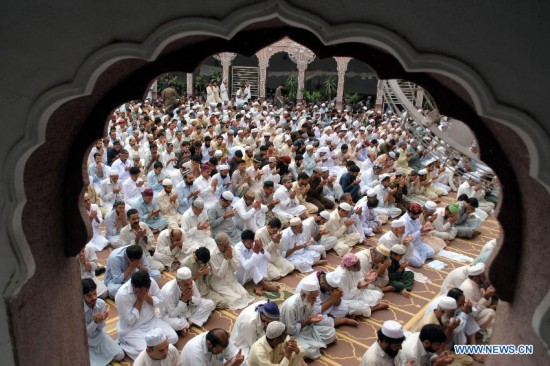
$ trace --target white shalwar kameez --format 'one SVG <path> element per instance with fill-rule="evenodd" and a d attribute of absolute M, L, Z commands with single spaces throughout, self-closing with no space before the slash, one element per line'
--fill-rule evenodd
<path fill-rule="evenodd" d="M 361 270 L 354 272 L 346 269 L 339 265 L 335 272 L 337 273 L 340 280 L 340 288 L 343 292 L 342 302 L 348 306 L 350 314 L 355 315 L 361 315 L 368 318 L 371 314 L 371 308 L 379 304 L 383 296 L 382 292 L 373 286 L 360 289 L 356 288 L 360 281 L 364 281 L 366 274 Z"/>
<path fill-rule="evenodd" d="M 87 270 L 84 264 L 79 261 L 80 268 L 81 272 L 81 279 L 89 278 L 93 280 L 96 285 L 96 292 L 98 297 L 102 298 L 107 295 L 107 288 L 103 281 L 98 280 L 95 274 L 95 270 L 98 266 L 98 260 L 97 256 L 95 252 L 95 247 L 89 242 L 84 249 L 84 254 L 86 259 L 91 265 L 91 269 Z"/>
<path fill-rule="evenodd" d="M 277 217 L 283 221 L 287 221 L 294 217 L 301 216 L 306 210 L 306 206 L 300 205 L 297 196 L 292 199 L 290 196 L 289 190 L 282 184 L 275 192 L 273 196 L 273 200 L 280 200 L 279 204 L 278 204 L 273 208 L 273 212 Z"/>
<path fill-rule="evenodd" d="M 238 214 L 234 218 L 235 225 L 242 231 L 246 230 L 250 230 L 255 232 L 265 225 L 265 215 L 269 208 L 265 205 L 261 205 L 260 209 L 256 210 L 252 205 L 247 205 L 243 197 L 237 201 L 234 207 Z"/>
<path fill-rule="evenodd" d="M 180 366 L 180 354 L 176 347 L 170 344 L 169 346 L 168 353 L 166 358 L 162 360 L 154 360 L 148 355 L 147 350 L 143 350 L 133 362 L 133 366 Z"/>
<path fill-rule="evenodd" d="M 162 296 L 159 288 L 156 282 L 152 280 L 149 290 L 149 295 L 152 297 L 154 306 L 151 305 L 144 300 L 140 311 L 134 307 L 137 298 L 134 293 L 131 281 L 127 281 L 120 288 L 116 295 L 115 300 L 118 309 L 119 319 L 117 330 L 120 344 L 123 349 L 130 358 L 135 359 L 141 351 L 146 348 L 145 335 L 154 328 L 160 328 L 168 338 L 170 344 L 174 344 L 178 341 L 178 337 L 172 327 L 155 315 L 155 309 L 162 306 Z"/>
<path fill-rule="evenodd" d="M 265 335 L 264 323 L 260 320 L 260 313 L 256 309 L 258 306 L 267 303 L 263 300 L 252 304 L 243 309 L 237 318 L 232 329 L 230 339 L 237 348 L 242 350 L 242 354 L 246 357 L 250 351 L 250 349 L 255 342 L 260 338 Z"/>
<path fill-rule="evenodd" d="M 227 347 L 221 352 L 217 354 L 214 354 L 208 350 L 206 343 L 206 336 L 209 332 L 204 332 L 190 339 L 183 348 L 180 357 L 181 366 L 223 366 L 225 362 L 233 359 L 238 354 L 238 350 L 230 341 Z"/>
<path fill-rule="evenodd" d="M 234 310 L 241 309 L 247 306 L 250 302 L 254 300 L 254 297 L 250 295 L 238 281 L 234 273 L 239 270 L 240 264 L 234 249 L 235 248 L 231 247 L 233 254 L 232 258 L 228 260 L 224 258 L 224 254 L 222 254 L 217 246 L 211 250 L 211 259 L 209 263 L 212 272 L 211 285 L 212 289 L 226 300 L 230 309 Z"/>
<path fill-rule="evenodd" d="M 197 178 L 193 184 L 200 190 L 199 196 L 204 202 L 204 211 L 206 211 L 211 207 L 218 201 L 217 196 L 217 184 L 213 189 L 212 184 L 212 178 L 205 179 L 202 175 Z"/>
<path fill-rule="evenodd" d="M 189 328 L 190 322 L 200 327 L 206 322 L 215 308 L 215 303 L 211 300 L 202 298 L 198 289 L 193 281 L 193 294 L 188 303 L 181 301 L 182 293 L 177 283 L 177 280 L 171 280 L 162 287 L 161 292 L 163 299 L 164 306 L 161 310 L 162 319 L 172 327 L 176 331 Z"/>
<path fill-rule="evenodd" d="M 329 231 L 330 235 L 337 238 L 337 243 L 333 248 L 340 257 L 348 253 L 354 245 L 358 244 L 360 240 L 360 235 L 356 230 L 354 225 L 346 226 L 345 221 L 349 218 L 345 217 L 341 217 L 339 214 L 339 210 L 335 209 L 334 211 L 330 213 L 330 217 L 326 224 L 325 223 L 325 228 Z"/>
<path fill-rule="evenodd" d="M 95 204 L 91 204 L 90 209 L 86 211 L 90 215 L 91 211 L 96 211 L 99 222 L 95 219 L 91 220 L 91 224 L 93 229 L 93 236 L 89 244 L 92 244 L 96 251 L 101 251 L 110 243 L 102 234 L 100 230 L 100 225 L 103 221 L 103 217 L 100 208 Z"/>
<path fill-rule="evenodd" d="M 166 267 L 170 268 L 176 259 L 180 263 L 188 256 L 192 254 L 195 249 L 199 248 L 193 248 L 188 245 L 187 240 L 184 233 L 182 236 L 182 247 L 176 246 L 172 249 L 170 248 L 172 244 L 170 237 L 170 233 L 173 229 L 166 229 L 161 231 L 158 237 L 156 249 L 153 258 L 158 261 L 162 263 Z"/>
<path fill-rule="evenodd" d="M 197 227 L 208 220 L 207 215 L 207 210 L 205 209 L 197 216 L 193 211 L 192 206 L 182 215 L 181 222 L 181 230 L 184 232 L 187 239 L 188 250 L 192 252 L 199 247 L 207 247 L 211 251 L 216 245 L 214 240 L 207 235 L 206 230 L 199 230 Z"/>
<path fill-rule="evenodd" d="M 414 237 L 411 243 L 414 247 L 413 254 L 409 257 L 405 256 L 405 259 L 409 261 L 411 266 L 416 267 L 421 267 L 424 263 L 427 258 L 432 258 L 435 254 L 434 249 L 427 244 L 422 242 L 421 231 L 421 225 L 418 219 L 413 220 L 407 212 L 404 216 L 405 228 L 405 236 L 410 235 Z"/>
<path fill-rule="evenodd" d="M 373 209 L 377 214 L 384 215 L 393 218 L 395 218 L 402 214 L 402 210 L 397 207 L 392 203 L 385 202 L 385 199 L 388 193 L 391 189 L 390 187 L 385 187 L 381 184 L 378 184 L 374 189 L 379 203 L 377 207 Z"/>
<path fill-rule="evenodd" d="M 305 321 L 315 314 L 315 307 L 302 300 L 300 292 L 284 301 L 281 311 L 281 320 L 286 326 L 287 334 L 295 338 L 299 345 L 304 348 L 306 357 L 310 359 L 316 359 L 321 357 L 320 349 L 325 348 L 336 339 L 336 332 L 334 327 L 316 324 L 309 324 L 303 327 L 301 323 Z"/>
<path fill-rule="evenodd" d="M 271 257 L 268 266 L 268 280 L 275 280 L 285 276 L 290 273 L 295 269 L 294 265 L 283 256 L 281 256 L 280 251 L 281 246 L 283 242 L 276 243 L 272 240 L 266 227 L 264 226 L 256 232 L 255 239 L 260 239 L 264 245 L 264 250 L 270 253 Z"/>
<path fill-rule="evenodd" d="M 304 273 L 311 272 L 313 263 L 321 259 L 321 255 L 320 251 L 314 250 L 310 246 L 294 252 L 285 259 L 289 260 L 293 264 L 295 268 Z M 296 245 L 302 245 L 306 243 L 303 233 L 297 234 L 293 232 L 291 227 L 290 227 L 282 231 L 280 255 L 284 257 L 286 256 L 286 252 L 291 249 Z M 322 246 L 320 250 L 325 251 Z"/>
<path fill-rule="evenodd" d="M 264 253 L 254 253 L 253 249 L 248 249 L 241 241 L 234 246 L 235 253 L 240 263 L 240 267 L 235 274 L 240 284 L 245 285 L 247 282 L 252 281 L 256 284 L 267 278 L 269 260 L 271 259 L 271 254 L 264 249 Z"/>
<path fill-rule="evenodd" d="M 104 320 L 98 323 L 93 320 L 93 315 L 99 314 L 105 311 L 106 303 L 101 299 L 97 299 L 95 306 L 91 308 L 83 301 L 88 340 L 88 347 L 91 366 L 104 366 L 110 363 L 114 359 L 120 360 L 124 358 L 124 351 L 104 330 L 105 324 Z"/>

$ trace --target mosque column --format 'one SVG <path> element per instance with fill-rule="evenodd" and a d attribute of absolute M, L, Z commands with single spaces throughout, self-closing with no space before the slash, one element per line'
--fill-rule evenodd
<path fill-rule="evenodd" d="M 298 70 L 297 87 L 297 91 L 296 95 L 297 103 L 302 99 L 302 90 L 305 84 L 305 70 L 307 69 L 307 65 L 313 61 L 316 57 L 314 53 L 310 50 L 304 46 L 291 40 L 291 42 L 288 47 L 288 53 L 289 57 L 297 66 Z"/>
<path fill-rule="evenodd" d="M 375 104 L 375 111 L 378 112 L 382 112 L 383 110 L 383 102 L 384 98 L 383 87 L 384 89 L 382 80 L 378 80 L 377 87 L 377 92 Z"/>
<path fill-rule="evenodd" d="M 338 77 L 337 87 L 336 100 L 336 109 L 342 109 L 344 92 L 345 72 L 346 74 L 348 64 L 351 59 L 350 57 L 333 57 L 336 61 L 337 65 Z"/>
<path fill-rule="evenodd" d="M 423 104 L 424 94 L 424 89 L 419 87 L 417 90 L 416 98 L 415 103 L 415 107 L 418 108 L 422 108 Z"/>
<path fill-rule="evenodd" d="M 193 74 L 191 73 L 187 73 L 186 90 L 187 88 L 187 97 L 191 97 L 193 94 Z"/>
<path fill-rule="evenodd" d="M 305 71 L 307 68 L 307 63 L 301 62 L 300 61 L 297 65 L 298 70 L 297 85 L 297 92 L 296 96 L 297 102 L 298 103 L 301 101 L 302 97 L 302 89 L 304 89 L 305 81 Z"/>
<path fill-rule="evenodd" d="M 216 60 L 220 61 L 222 68 L 222 83 L 225 79 L 226 80 L 228 81 L 229 73 L 229 67 L 230 67 L 233 60 L 237 55 L 236 53 L 224 52 L 213 55 Z"/>
<path fill-rule="evenodd" d="M 259 98 L 265 98 L 266 96 L 267 69 L 269 65 L 269 60 L 272 54 L 272 48 L 264 48 L 257 52 L 256 55 L 258 59 L 259 73 L 259 84 L 258 88 Z"/>

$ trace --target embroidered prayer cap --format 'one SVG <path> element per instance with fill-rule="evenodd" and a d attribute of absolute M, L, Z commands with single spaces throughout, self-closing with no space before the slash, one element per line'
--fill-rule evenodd
<path fill-rule="evenodd" d="M 313 145 L 307 145 L 306 148 L 306 150 L 312 150 L 314 148 Z"/>
<path fill-rule="evenodd" d="M 266 338 L 270 339 L 274 339 L 281 336 L 284 332 L 286 328 L 285 324 L 279 321 L 273 321 L 268 324 L 266 328 Z"/>
<path fill-rule="evenodd" d="M 234 196 L 231 191 L 225 191 L 222 195 L 223 199 L 225 199 L 227 201 L 232 201 L 234 197 Z"/>
<path fill-rule="evenodd" d="M 219 157 L 221 157 L 223 154 L 224 153 L 220 150 L 216 150 L 214 154 L 214 156 Z"/>
<path fill-rule="evenodd" d="M 217 168 L 219 171 L 228 170 L 230 169 L 229 165 L 225 164 L 222 164 L 217 167 Z"/>
<path fill-rule="evenodd" d="M 149 188 L 147 189 L 146 189 L 142 192 L 142 196 L 153 196 L 154 194 L 153 190 Z"/>
<path fill-rule="evenodd" d="M 145 339 L 147 347 L 153 347 L 158 345 L 162 343 L 166 340 L 167 337 L 160 328 L 154 328 L 145 335 Z"/>
<path fill-rule="evenodd" d="M 163 180 L 162 183 L 163 186 L 172 186 L 173 184 L 171 180 L 167 178 Z"/>
<path fill-rule="evenodd" d="M 376 192 L 373 188 L 369 188 L 371 189 L 368 189 L 366 195 L 367 193 L 367 197 L 374 197 L 376 196 Z"/>
<path fill-rule="evenodd" d="M 345 268 L 350 267 L 356 264 L 359 260 L 359 259 L 355 254 L 351 253 L 348 253 L 344 255 L 341 262 L 341 266 Z"/>
<path fill-rule="evenodd" d="M 261 314 L 272 320 L 278 320 L 280 317 L 280 311 L 278 307 L 277 303 L 268 300 L 266 303 L 258 305 L 256 308 L 256 312 L 257 311 Z"/>
<path fill-rule="evenodd" d="M 439 308 L 443 310 L 453 310 L 457 309 L 457 304 L 455 299 L 451 297 L 447 296 L 444 296 L 440 298 L 438 305 Z"/>
<path fill-rule="evenodd" d="M 421 213 L 422 210 L 422 206 L 421 208 L 420 204 L 414 202 L 410 204 L 408 209 L 410 213 L 417 214 Z"/>
<path fill-rule="evenodd" d="M 453 203 L 449 205 L 448 206 L 448 211 L 452 214 L 458 214 L 459 206 L 459 204 L 457 203 Z"/>
<path fill-rule="evenodd" d="M 375 247 L 375 251 L 382 255 L 389 258 L 390 252 L 387 247 L 381 244 L 379 244 Z"/>
<path fill-rule="evenodd" d="M 396 321 L 392 320 L 389 320 L 384 322 L 382 327 L 381 329 L 381 333 L 385 336 L 393 339 L 400 340 L 405 339 L 402 325 Z"/>
<path fill-rule="evenodd" d="M 425 208 L 430 211 L 435 211 L 437 208 L 437 204 L 435 202 L 431 201 L 426 201 L 426 203 L 424 205 Z"/>
<path fill-rule="evenodd" d="M 352 209 L 351 205 L 345 202 L 341 202 L 343 203 L 340 203 L 339 208 L 343 210 L 348 211 L 348 212 L 352 210 Z"/>
<path fill-rule="evenodd" d="M 317 279 L 315 278 L 306 278 L 302 284 L 302 290 L 309 292 L 318 291 L 319 289 L 319 284 Z"/>
<path fill-rule="evenodd" d="M 290 226 L 297 226 L 301 224 L 302 224 L 302 220 L 298 217 L 293 217 L 290 221 Z"/>
<path fill-rule="evenodd" d="M 399 255 L 404 255 L 406 251 L 406 249 L 404 245 L 401 244 L 397 244 L 392 246 L 391 251 L 392 252 Z"/>
<path fill-rule="evenodd" d="M 319 214 L 322 218 L 328 221 L 330 218 L 330 213 L 328 211 L 324 210 L 319 213 Z"/>
<path fill-rule="evenodd" d="M 484 263 L 477 263 L 477 264 L 470 266 L 469 266 L 467 271 L 469 276 L 477 276 L 483 274 L 485 270 L 485 266 Z"/>
<path fill-rule="evenodd" d="M 193 277 L 190 269 L 186 267 L 182 267 L 177 270 L 176 277 L 179 280 L 187 280 Z"/>
<path fill-rule="evenodd" d="M 197 208 L 204 208 L 204 201 L 200 198 L 198 198 L 194 200 L 192 205 Z"/>
<path fill-rule="evenodd" d="M 340 284 L 340 279 L 337 273 L 335 272 L 330 272 L 325 275 L 325 279 L 326 279 L 328 285 L 333 288 L 338 288 Z"/>

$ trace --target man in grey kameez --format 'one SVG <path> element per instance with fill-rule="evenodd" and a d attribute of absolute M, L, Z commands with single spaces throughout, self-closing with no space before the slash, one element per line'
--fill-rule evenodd
<path fill-rule="evenodd" d="M 289 298 L 283 303 L 281 313 L 281 321 L 286 325 L 288 334 L 296 339 L 299 345 L 305 349 L 305 357 L 312 359 L 316 359 L 321 356 L 320 349 L 335 341 L 336 332 L 334 327 L 321 325 L 318 324 L 323 318 L 322 314 L 315 314 L 315 304 L 320 291 L 319 284 L 316 280 L 303 282 L 301 292 L 294 295 Z"/>
<path fill-rule="evenodd" d="M 96 284 L 92 279 L 87 278 L 82 280 L 84 307 L 85 317 L 88 339 L 88 344 L 91 366 L 104 366 L 114 360 L 121 361 L 125 355 L 121 347 L 104 331 L 105 321 L 110 313 L 107 305 L 102 299 L 98 299 L 96 291 Z"/>
<path fill-rule="evenodd" d="M 208 218 L 210 223 L 211 235 L 212 239 L 217 234 L 222 232 L 227 233 L 230 238 L 232 245 L 234 245 L 240 241 L 241 230 L 237 228 L 233 219 L 237 212 L 231 206 L 234 197 L 231 191 L 225 191 L 221 196 L 218 202 L 207 210 Z"/>

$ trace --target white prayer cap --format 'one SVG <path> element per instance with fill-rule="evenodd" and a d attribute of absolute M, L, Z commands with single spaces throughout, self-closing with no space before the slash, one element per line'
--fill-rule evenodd
<path fill-rule="evenodd" d="M 317 279 L 315 278 L 306 278 L 302 284 L 302 290 L 309 292 L 318 291 L 319 289 L 319 284 Z"/>
<path fill-rule="evenodd" d="M 382 255 L 389 258 L 390 252 L 386 246 L 382 244 L 378 244 L 375 248 L 376 251 Z"/>
<path fill-rule="evenodd" d="M 177 270 L 176 277 L 179 280 L 186 280 L 192 278 L 192 274 L 190 269 L 187 267 L 182 267 Z"/>
<path fill-rule="evenodd" d="M 417 173 L 420 175 L 425 175 L 427 174 L 427 170 L 426 169 L 422 169 Z"/>
<path fill-rule="evenodd" d="M 390 158 L 394 159 L 396 156 L 396 154 L 392 151 L 391 150 L 388 154 Z"/>
<path fill-rule="evenodd" d="M 340 277 L 335 273 L 337 272 L 330 272 L 325 275 L 326 281 L 330 287 L 334 288 L 338 288 L 340 284 Z"/>
<path fill-rule="evenodd" d="M 468 275 L 471 276 L 476 276 L 480 275 L 485 272 L 485 267 L 484 263 L 478 263 L 469 267 L 468 268 Z"/>
<path fill-rule="evenodd" d="M 195 199 L 192 205 L 197 208 L 204 208 L 204 201 L 200 198 L 196 198 L 198 199 Z"/>
<path fill-rule="evenodd" d="M 272 321 L 267 325 L 266 330 L 266 337 L 269 339 L 274 339 L 281 336 L 284 332 L 286 328 L 285 324 L 279 321 Z"/>
<path fill-rule="evenodd" d="M 368 189 L 366 195 L 367 193 L 367 197 L 374 197 L 376 196 L 376 192 L 373 188 L 369 188 L 371 189 Z"/>
<path fill-rule="evenodd" d="M 153 347 L 158 345 L 162 343 L 166 340 L 167 337 L 160 328 L 154 328 L 154 329 L 148 332 L 145 336 L 146 345 L 149 347 Z"/>
<path fill-rule="evenodd" d="M 163 186 L 172 186 L 173 184 L 171 180 L 167 178 L 163 180 L 162 183 Z"/>
<path fill-rule="evenodd" d="M 269 157 L 269 160 L 267 160 L 271 163 L 272 162 L 277 162 L 277 158 L 275 157 Z"/>
<path fill-rule="evenodd" d="M 395 174 L 395 176 L 400 176 L 405 174 L 404 170 L 400 168 L 397 168 Z"/>
<path fill-rule="evenodd" d="M 426 204 L 425 202 L 424 206 L 427 210 L 434 211 L 437 209 L 437 204 L 435 202 L 431 201 L 426 201 Z"/>
<path fill-rule="evenodd" d="M 405 225 L 405 222 L 401 220 L 393 220 L 391 223 L 391 228 L 396 228 L 401 227 Z"/>
<path fill-rule="evenodd" d="M 435 160 L 437 159 L 432 158 L 428 160 L 424 163 L 425 165 L 426 166 L 427 166 L 437 161 Z"/>
<path fill-rule="evenodd" d="M 321 167 L 321 171 L 324 172 L 325 172 L 329 171 L 328 167 Z"/>
<path fill-rule="evenodd" d="M 451 297 L 447 296 L 442 296 L 439 301 L 438 306 L 441 310 L 453 310 L 457 309 L 457 304 L 455 299 Z"/>
<path fill-rule="evenodd" d="M 210 106 L 215 107 L 216 107 L 217 104 L 215 102 L 211 102 L 210 105 Z"/>
<path fill-rule="evenodd" d="M 225 164 L 222 164 L 217 167 L 217 168 L 219 171 L 228 170 L 230 169 L 229 165 Z"/>
<path fill-rule="evenodd" d="M 328 147 L 322 147 L 318 150 L 319 154 L 324 153 L 330 152 L 329 151 Z"/>
<path fill-rule="evenodd" d="M 224 153 L 220 150 L 216 150 L 214 154 L 214 156 L 219 157 L 221 157 L 223 154 Z"/>
<path fill-rule="evenodd" d="M 302 220 L 298 217 L 293 217 L 290 221 L 290 226 L 297 226 L 301 224 L 302 222 Z"/>
<path fill-rule="evenodd" d="M 319 214 L 322 218 L 328 221 L 330 219 L 330 215 L 328 211 L 324 210 L 319 213 Z"/>
<path fill-rule="evenodd" d="M 225 200 L 230 201 L 232 201 L 234 197 L 234 196 L 231 191 L 226 191 L 224 192 L 223 192 L 222 196 Z"/>
<path fill-rule="evenodd" d="M 406 250 L 405 246 L 401 244 L 396 244 L 391 247 L 391 252 L 401 255 L 405 254 Z"/>
<path fill-rule="evenodd" d="M 343 203 L 340 203 L 339 208 L 343 210 L 348 211 L 348 212 L 352 210 L 352 209 L 351 205 L 345 202 L 341 202 Z"/>
<path fill-rule="evenodd" d="M 390 178 L 389 174 L 383 174 L 379 176 L 380 181 L 382 181 L 388 178 Z"/>
<path fill-rule="evenodd" d="M 404 337 L 403 328 L 401 324 L 396 321 L 392 320 L 389 320 L 384 322 L 380 332 L 388 338 L 397 339 L 403 339 Z"/>
<path fill-rule="evenodd" d="M 112 176 L 119 175 L 119 171 L 115 168 L 111 168 L 109 171 L 109 176 Z"/>
<path fill-rule="evenodd" d="M 314 148 L 313 145 L 307 145 L 306 148 L 306 150 L 312 150 Z"/>

